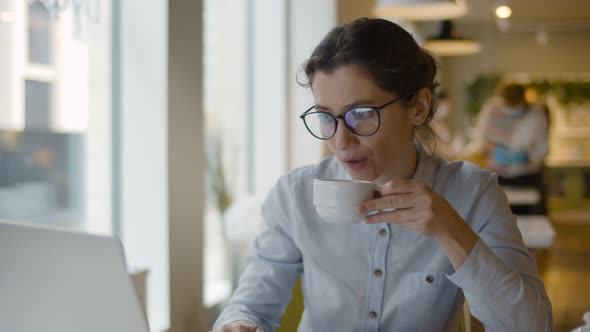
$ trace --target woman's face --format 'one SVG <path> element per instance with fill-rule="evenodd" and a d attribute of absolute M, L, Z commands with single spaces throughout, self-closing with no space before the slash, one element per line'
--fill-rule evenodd
<path fill-rule="evenodd" d="M 425 116 L 419 101 L 411 107 L 407 107 L 401 100 L 388 106 L 380 111 L 381 123 L 379 130 L 373 135 L 365 137 L 358 136 L 349 131 L 340 120 L 336 134 L 326 142 L 329 148 L 353 179 L 373 181 L 382 184 L 392 179 L 408 178 L 412 176 L 416 162 L 416 152 L 414 144 L 414 129 L 416 125 L 424 122 Z M 320 70 L 314 73 L 312 80 L 312 91 L 317 107 L 335 115 L 342 114 L 354 106 L 381 106 L 398 95 L 379 88 L 365 69 L 358 65 L 342 65 L 331 71 L 324 71 Z"/>

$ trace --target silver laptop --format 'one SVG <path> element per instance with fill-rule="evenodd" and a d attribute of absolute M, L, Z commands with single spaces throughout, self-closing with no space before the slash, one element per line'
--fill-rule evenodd
<path fill-rule="evenodd" d="M 137 294 L 127 271 L 122 244 L 117 240 L 112 238 L 30 226 L 13 223 L 0 222 L 0 331 L 21 332 L 148 332 L 149 328 Z"/>

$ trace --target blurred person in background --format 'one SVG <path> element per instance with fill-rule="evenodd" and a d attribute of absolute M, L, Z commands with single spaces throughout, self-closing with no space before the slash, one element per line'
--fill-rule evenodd
<path fill-rule="evenodd" d="M 468 153 L 472 155 L 482 155 L 485 167 L 498 174 L 499 184 L 505 186 L 535 188 L 540 194 L 541 198 L 539 203 L 534 206 L 513 207 L 513 213 L 518 214 L 545 214 L 546 210 L 544 201 L 545 193 L 543 178 L 544 160 L 548 153 L 548 113 L 546 108 L 528 103 L 525 97 L 525 85 L 510 83 L 502 86 L 500 92 L 500 96 L 491 98 L 482 108 L 472 133 L 472 141 L 467 148 Z"/>

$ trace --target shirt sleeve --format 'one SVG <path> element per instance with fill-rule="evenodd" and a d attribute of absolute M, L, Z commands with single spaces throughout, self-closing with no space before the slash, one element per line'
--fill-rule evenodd
<path fill-rule="evenodd" d="M 548 128 L 547 119 L 545 115 L 539 110 L 535 109 L 536 114 L 536 127 L 534 131 L 535 139 L 528 154 L 529 162 L 534 170 L 539 170 L 542 166 L 545 158 L 548 153 Z"/>
<path fill-rule="evenodd" d="M 302 271 L 302 258 L 301 253 L 293 241 L 291 235 L 289 204 L 291 195 L 288 195 L 288 178 L 283 177 L 270 192 L 262 208 L 262 215 L 265 225 L 264 229 L 255 240 L 244 271 L 240 279 L 238 287 L 213 326 L 213 331 L 219 329 L 222 325 L 240 320 L 247 320 L 252 322 L 265 332 L 273 331 L 279 324 L 280 317 L 284 311 L 290 298 L 292 288 L 296 280 L 297 275 Z"/>
<path fill-rule="evenodd" d="M 551 331 L 553 324 L 551 306 L 543 285 L 537 274 L 537 267 L 535 261 L 524 245 L 514 217 L 511 212 L 505 195 L 499 186 L 495 175 L 490 175 L 484 190 L 473 206 L 469 218 L 479 238 L 463 265 L 451 275 L 447 277 L 463 290 L 473 315 L 480 320 L 488 331 Z"/>
<path fill-rule="evenodd" d="M 548 129 L 547 118 L 539 108 L 532 108 L 528 116 L 518 128 L 518 132 L 514 133 L 512 143 L 514 149 L 526 151 L 528 161 L 522 164 L 518 164 L 509 166 L 509 173 L 515 175 L 535 173 L 540 171 L 543 166 L 545 158 L 548 153 Z"/>

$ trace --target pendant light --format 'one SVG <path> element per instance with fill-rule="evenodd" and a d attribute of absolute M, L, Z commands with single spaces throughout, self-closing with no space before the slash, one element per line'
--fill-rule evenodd
<path fill-rule="evenodd" d="M 440 22 L 439 22 L 437 34 L 426 39 L 424 45 L 422 46 L 436 55 L 441 57 L 450 56 L 460 56 L 478 53 L 481 51 L 481 47 L 479 43 L 473 40 L 456 36 L 453 31 L 453 23 L 449 20 L 445 20 Z"/>
<path fill-rule="evenodd" d="M 385 18 L 396 18 L 411 21 L 435 21 L 445 19 L 457 18 L 467 14 L 467 8 L 465 0 L 379 0 L 374 10 L 374 14 L 378 17 Z"/>

